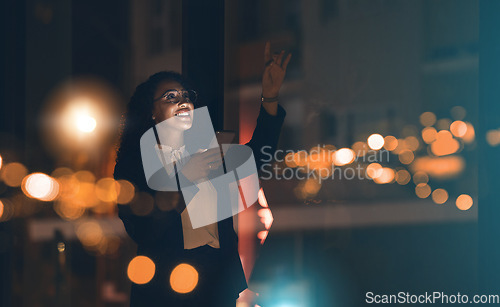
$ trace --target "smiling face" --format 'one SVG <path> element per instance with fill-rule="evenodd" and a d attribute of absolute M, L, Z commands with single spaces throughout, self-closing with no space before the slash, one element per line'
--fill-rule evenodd
<path fill-rule="evenodd" d="M 165 122 L 171 127 L 181 130 L 186 130 L 192 127 L 193 113 L 194 107 L 193 103 L 189 102 L 184 98 L 180 99 L 180 101 L 176 103 L 168 102 L 168 99 L 160 98 L 163 95 L 170 90 L 176 90 L 180 92 L 185 91 L 184 87 L 178 82 L 170 80 L 164 80 L 157 87 L 154 96 L 155 101 L 153 107 L 153 115 L 157 124 L 167 119 L 171 119 Z"/>

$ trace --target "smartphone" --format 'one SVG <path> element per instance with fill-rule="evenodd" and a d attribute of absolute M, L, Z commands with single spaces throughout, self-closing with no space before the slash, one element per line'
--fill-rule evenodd
<path fill-rule="evenodd" d="M 235 142 L 235 138 L 236 134 L 234 131 L 217 131 L 216 133 L 216 137 L 219 144 L 231 144 Z"/>

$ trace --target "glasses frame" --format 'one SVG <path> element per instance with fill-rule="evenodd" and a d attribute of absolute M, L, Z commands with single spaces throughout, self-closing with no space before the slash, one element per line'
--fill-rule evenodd
<path fill-rule="evenodd" d="M 167 103 L 176 104 L 184 100 L 185 101 L 189 103 L 195 103 L 197 100 L 198 96 L 196 91 L 192 90 L 184 90 L 180 91 L 176 89 L 170 89 L 166 91 L 160 96 L 160 97 L 153 100 L 155 102 L 159 100 L 163 100 Z M 177 92 L 179 97 L 178 101 L 173 102 L 167 101 L 166 96 L 167 94 L 172 92 Z M 189 97 L 191 94 L 195 97 L 192 101 Z M 188 93 L 188 97 L 183 96 L 181 96 L 185 93 Z"/>

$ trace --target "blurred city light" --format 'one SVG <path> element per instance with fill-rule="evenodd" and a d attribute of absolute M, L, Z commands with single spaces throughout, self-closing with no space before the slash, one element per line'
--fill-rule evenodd
<path fill-rule="evenodd" d="M 117 182 L 116 180 L 117 186 L 116 185 L 118 192 L 117 199 L 117 203 L 120 204 L 126 204 L 130 202 L 134 198 L 135 194 L 135 189 L 133 185 L 133 184 L 126 180 L 118 180 Z"/>
<path fill-rule="evenodd" d="M 22 184 L 23 178 L 27 175 L 28 171 L 26 167 L 22 164 L 17 162 L 13 162 L 4 165 L 0 174 L 1 179 L 2 179 L 7 186 L 14 187 L 18 187 Z"/>
<path fill-rule="evenodd" d="M 374 182 L 378 184 L 386 184 L 391 183 L 394 181 L 395 177 L 395 173 L 393 169 L 385 167 L 383 167 L 381 171 L 381 175 L 375 178 L 374 177 Z"/>
<path fill-rule="evenodd" d="M 404 164 L 408 164 L 412 163 L 414 159 L 414 155 L 412 151 L 410 150 L 404 150 L 399 153 L 399 158 L 400 162 Z"/>
<path fill-rule="evenodd" d="M 459 121 L 454 121 L 450 126 L 450 130 L 452 134 L 456 137 L 462 137 L 466 134 L 467 130 L 467 125 L 465 122 L 461 121 L 457 120 Z"/>
<path fill-rule="evenodd" d="M 35 198 L 44 201 L 52 201 L 58 196 L 59 190 L 59 183 L 53 178 L 45 174 L 41 173 L 34 173 L 29 175 L 24 178 L 21 186 L 23 191 L 25 195 L 31 198 Z"/>
<path fill-rule="evenodd" d="M 93 247 L 97 247 L 103 238 L 103 231 L 100 225 L 95 221 L 85 221 L 78 225 L 76 229 L 76 234 L 78 238 L 84 246 L 92 248 Z"/>
<path fill-rule="evenodd" d="M 415 188 L 415 192 L 418 197 L 421 198 L 426 198 L 431 194 L 431 190 L 430 186 L 426 183 L 419 183 Z"/>
<path fill-rule="evenodd" d="M 173 290 L 179 293 L 187 293 L 191 292 L 195 288 L 198 283 L 198 273 L 196 269 L 192 266 L 185 263 L 181 263 L 175 267 L 170 276 L 170 284 Z"/>
<path fill-rule="evenodd" d="M 391 151 L 395 150 L 398 146 L 398 141 L 396 137 L 389 135 L 384 138 L 384 148 L 390 151 Z"/>
<path fill-rule="evenodd" d="M 76 125 L 79 130 L 83 132 L 88 133 L 93 132 L 97 124 L 96 119 L 91 116 L 84 114 L 78 114 L 76 120 Z"/>
<path fill-rule="evenodd" d="M 356 142 L 352 145 L 352 150 L 355 152 L 356 156 L 361 157 L 365 155 L 368 151 L 369 148 L 368 147 L 367 143 L 360 141 Z"/>
<path fill-rule="evenodd" d="M 410 168 L 415 172 L 424 172 L 433 177 L 442 179 L 454 177 L 458 175 L 464 170 L 465 166 L 465 161 L 462 157 L 458 156 L 432 157 L 420 157 L 414 160 Z"/>
<path fill-rule="evenodd" d="M 382 148 L 384 144 L 384 138 L 379 134 L 373 134 L 368 137 L 367 142 L 369 147 L 374 150 L 378 150 Z"/>
<path fill-rule="evenodd" d="M 420 115 L 420 123 L 424 126 L 433 126 L 436 121 L 436 115 L 432 112 L 425 112 Z"/>
<path fill-rule="evenodd" d="M 116 185 L 117 185 L 116 181 L 112 178 L 102 178 L 97 181 L 97 182 L 95 186 L 95 192 L 98 199 L 104 202 L 116 202 L 117 200 L 117 190 Z"/>
<path fill-rule="evenodd" d="M 436 139 L 431 145 L 431 150 L 434 155 L 439 156 L 449 155 L 457 152 L 460 147 L 459 142 L 453 138 L 452 134 L 447 130 L 442 130 L 437 133 Z"/>
<path fill-rule="evenodd" d="M 258 201 L 261 206 L 265 208 L 268 208 L 268 205 L 267 200 L 265 196 L 264 192 L 262 188 L 260 188 L 258 194 Z"/>
<path fill-rule="evenodd" d="M 424 172 L 420 171 L 419 172 L 415 172 L 413 175 L 413 182 L 417 185 L 420 183 L 428 183 L 429 179 L 428 174 Z"/>
<path fill-rule="evenodd" d="M 423 139 L 425 143 L 429 144 L 435 141 L 436 139 L 437 134 L 437 130 L 433 127 L 427 127 L 422 130 L 422 139 Z"/>
<path fill-rule="evenodd" d="M 339 166 L 346 165 L 354 161 L 355 157 L 355 154 L 353 150 L 349 148 L 342 148 L 335 152 L 335 165 Z"/>
<path fill-rule="evenodd" d="M 472 197 L 466 194 L 461 194 L 463 195 L 458 196 L 456 200 L 456 206 L 461 210 L 467 210 L 471 208 L 473 204 L 473 200 Z"/>
<path fill-rule="evenodd" d="M 1 170 L 3 163 L 3 159 L 1 155 L 0 156 L 0 170 Z"/>
<path fill-rule="evenodd" d="M 149 258 L 145 256 L 137 256 L 131 260 L 128 266 L 127 271 L 127 276 L 133 283 L 138 284 L 145 284 L 151 281 L 155 274 L 156 268 L 154 262 Z"/>
<path fill-rule="evenodd" d="M 411 174 L 406 170 L 405 169 L 401 169 L 396 172 L 395 177 L 396 182 L 401 185 L 405 185 L 410 182 L 411 178 Z"/>
<path fill-rule="evenodd" d="M 500 144 L 500 130 L 496 130 L 489 130 L 486 135 L 486 139 L 489 145 L 492 146 L 496 146 Z"/>
<path fill-rule="evenodd" d="M 366 174 L 372 179 L 380 177 L 382 174 L 382 166 L 378 163 L 371 163 L 367 166 L 366 170 Z"/>
<path fill-rule="evenodd" d="M 4 205 L 2 201 L 0 199 L 0 220 L 1 220 L 4 210 Z"/>
<path fill-rule="evenodd" d="M 441 204 L 445 203 L 448 199 L 448 194 L 446 190 L 439 188 L 437 189 L 435 189 L 432 193 L 432 200 L 437 204 Z"/>

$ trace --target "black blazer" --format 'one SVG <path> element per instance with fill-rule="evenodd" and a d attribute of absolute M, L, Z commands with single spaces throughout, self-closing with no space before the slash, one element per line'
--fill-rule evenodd
<path fill-rule="evenodd" d="M 137 243 L 137 254 L 147 256 L 153 260 L 156 266 L 156 272 L 152 281 L 144 285 L 132 284 L 131 299 L 131 306 L 152 306 L 174 300 L 179 295 L 169 288 L 168 278 L 170 273 L 175 266 L 183 261 L 184 244 L 180 212 L 175 210 L 165 211 L 160 210 L 156 205 L 151 213 L 145 216 L 139 216 L 134 214 L 128 205 L 118 205 L 119 215 L 129 236 Z M 224 263 L 229 273 L 223 281 L 228 293 L 232 293 L 237 297 L 240 292 L 248 288 L 238 253 L 238 237 L 234 231 L 232 217 L 218 222 L 219 241 Z M 253 150 L 258 170 L 260 170 L 264 160 L 268 159 L 268 154 L 274 154 L 286 113 L 284 109 L 278 105 L 278 112 L 276 116 L 269 115 L 261 105 L 256 127 L 251 140 L 247 145 Z M 133 169 L 129 167 L 129 163 L 134 163 L 126 159 L 117 162 L 114 172 L 114 179 L 126 179 L 135 184 L 136 188 L 150 193 L 158 201 L 159 195 L 178 199 L 180 203 L 176 208 L 185 208 L 182 192 L 165 192 L 157 193 L 146 186 L 144 172 L 137 168 Z M 261 149 L 265 146 L 270 146 L 270 149 L 265 151 L 265 155 Z"/>

